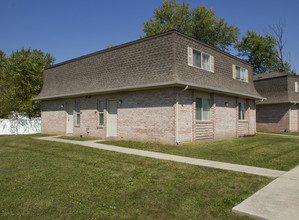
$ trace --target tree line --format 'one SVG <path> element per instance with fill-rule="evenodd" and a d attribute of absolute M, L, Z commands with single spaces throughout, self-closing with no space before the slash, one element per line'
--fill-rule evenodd
<path fill-rule="evenodd" d="M 153 17 L 151 17 L 143 25 L 144 37 L 155 35 L 174 29 L 182 33 L 186 34 L 214 47 L 227 52 L 234 48 L 238 51 L 238 56 L 253 65 L 254 73 L 261 73 L 271 71 L 287 72 L 295 75 L 295 71 L 291 67 L 290 63 L 285 60 L 285 52 L 284 25 L 280 22 L 269 27 L 270 31 L 262 35 L 258 34 L 254 31 L 250 30 L 239 40 L 240 30 L 235 24 L 230 25 L 222 18 L 217 17 L 214 10 L 206 8 L 203 4 L 195 8 L 191 8 L 189 4 L 184 2 L 181 4 L 174 0 L 164 0 L 161 6 L 155 9 Z M 7 118 L 12 112 L 23 113 L 30 117 L 36 117 L 40 116 L 41 109 L 40 102 L 30 100 L 38 95 L 42 88 L 43 82 L 43 74 L 44 68 L 54 64 L 55 58 L 48 53 L 35 49 L 30 49 L 21 48 L 21 50 L 13 51 L 9 57 L 0 49 L 0 118 Z M 106 47 L 108 48 L 114 45 Z"/>
<path fill-rule="evenodd" d="M 0 49 L 0 118 L 6 118 L 10 116 L 12 112 L 25 114 L 29 117 L 36 117 L 40 116 L 40 102 L 30 100 L 37 96 L 41 90 L 43 83 L 43 74 L 44 68 L 54 63 L 55 59 L 49 53 L 45 53 L 40 50 L 34 49 L 35 50 L 22 48 L 21 50 L 13 51 L 9 57 L 2 51 Z"/>

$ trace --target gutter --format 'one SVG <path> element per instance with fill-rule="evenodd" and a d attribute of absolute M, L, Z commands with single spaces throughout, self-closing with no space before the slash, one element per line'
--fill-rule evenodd
<path fill-rule="evenodd" d="M 192 83 L 189 83 L 182 81 L 177 82 L 185 85 L 188 84 L 190 88 L 193 87 L 196 89 L 197 88 L 199 88 L 205 90 L 209 92 L 217 92 L 221 94 L 225 93 L 225 94 L 239 97 L 250 98 L 258 100 L 267 99 L 261 96 L 255 95 L 250 95 L 243 93 L 236 92 L 231 90 L 221 89 L 216 88 L 207 86 L 200 85 Z"/>
<path fill-rule="evenodd" d="M 243 93 L 239 93 L 235 91 L 229 90 L 220 89 L 212 87 L 181 81 L 171 81 L 169 82 L 160 83 L 148 84 L 150 85 L 131 86 L 119 88 L 106 89 L 100 90 L 95 90 L 87 92 L 83 92 L 66 94 L 62 95 L 50 96 L 40 97 L 38 96 L 30 100 L 37 101 L 67 98 L 71 98 L 83 96 L 87 96 L 103 94 L 111 93 L 128 91 L 133 90 L 138 90 L 156 88 L 175 86 L 185 87 L 187 85 L 191 88 L 196 89 L 200 89 L 209 92 L 211 92 L 230 95 L 245 98 L 251 98 L 257 100 L 267 99 L 263 97 L 255 95 L 251 95 Z"/>
<path fill-rule="evenodd" d="M 293 105 L 298 104 L 299 104 L 299 101 L 286 101 L 284 102 L 268 102 L 264 103 L 260 102 L 256 102 L 256 104 L 268 105 L 275 104 L 295 104 Z"/>
<path fill-rule="evenodd" d="M 260 100 L 255 101 L 256 104 L 259 104 L 266 100 L 267 100 L 267 98 L 263 98 Z"/>

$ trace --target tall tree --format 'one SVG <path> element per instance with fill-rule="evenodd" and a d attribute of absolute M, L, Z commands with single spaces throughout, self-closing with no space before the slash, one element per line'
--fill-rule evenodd
<path fill-rule="evenodd" d="M 7 117 L 10 113 L 12 111 L 20 113 L 26 113 L 30 117 L 34 117 L 39 116 L 40 112 L 40 102 L 30 100 L 37 95 L 40 91 L 42 87 L 43 78 L 43 74 L 44 68 L 54 63 L 55 59 L 49 53 L 45 53 L 40 50 L 36 50 L 26 49 L 23 48 L 19 51 L 13 52 L 6 60 L 3 70 L 4 74 L 3 78 L 6 83 L 6 87 L 10 89 L 5 90 L 0 99 L 1 104 L 2 102 L 2 107 L 0 110 L 0 116 Z"/>
<path fill-rule="evenodd" d="M 1 50 L 0 51 L 0 80 L 3 75 L 3 68 L 5 61 L 6 57 L 5 53 Z"/>
<path fill-rule="evenodd" d="M 284 36 L 285 30 L 286 25 L 279 20 L 278 22 L 270 26 L 269 27 L 270 30 L 268 34 L 272 36 L 276 41 L 276 46 L 278 58 L 278 62 L 276 65 L 276 71 L 283 72 L 287 72 L 293 74 L 295 74 L 295 70 L 292 70 L 291 67 L 290 62 L 286 61 L 285 56 L 285 45 L 287 41 Z"/>
<path fill-rule="evenodd" d="M 6 57 L 5 53 L 1 50 L 0 51 L 0 97 L 3 96 L 4 91 L 7 89 L 5 85 L 4 74 L 4 68 L 6 61 Z M 0 107 L 0 112 L 1 110 L 1 105 Z"/>
<path fill-rule="evenodd" d="M 278 62 L 278 53 L 276 49 L 276 40 L 271 36 L 267 34 L 265 36 L 259 35 L 253 31 L 248 31 L 245 36 L 242 37 L 242 40 L 235 44 L 235 48 L 239 51 L 238 56 L 242 57 L 246 61 L 253 65 L 254 73 L 261 73 L 270 71 L 275 70 L 276 66 Z"/>
<path fill-rule="evenodd" d="M 155 8 L 154 12 L 154 16 L 144 23 L 143 31 L 145 32 L 145 37 L 146 37 L 165 32 L 170 30 L 175 29 L 182 33 L 186 34 L 215 47 L 226 51 L 237 41 L 240 33 L 238 28 L 234 25 L 228 25 L 224 18 L 218 18 L 215 14 L 214 8 L 208 9 L 202 4 L 196 8 L 191 9 L 189 5 L 184 2 L 181 4 L 174 0 L 164 0 L 159 8 Z"/>

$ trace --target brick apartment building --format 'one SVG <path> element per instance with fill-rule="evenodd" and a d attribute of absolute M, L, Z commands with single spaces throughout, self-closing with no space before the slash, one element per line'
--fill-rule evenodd
<path fill-rule="evenodd" d="M 253 82 L 252 66 L 245 62 L 231 55 L 176 31 L 170 31 L 159 35 L 141 39 L 77 58 L 48 67 L 44 72 L 44 83 L 42 91 L 35 99 L 42 102 L 42 133 L 78 135 L 129 140 L 162 142 L 172 144 L 199 141 L 205 139 L 219 139 L 237 137 L 247 135 L 256 135 L 256 108 L 255 101 L 263 99 L 255 90 Z"/>
<path fill-rule="evenodd" d="M 299 122 L 298 117 L 299 112 L 298 108 L 299 102 L 299 93 L 298 88 L 299 76 L 295 75 L 291 75 L 286 73 L 276 72 L 272 72 L 268 73 L 258 74 L 254 76 L 254 84 L 256 89 L 266 100 L 257 103 L 257 129 L 263 131 L 299 131 Z"/>

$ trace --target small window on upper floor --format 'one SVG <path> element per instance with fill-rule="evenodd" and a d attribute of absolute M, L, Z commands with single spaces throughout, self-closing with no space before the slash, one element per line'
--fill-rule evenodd
<path fill-rule="evenodd" d="M 232 66 L 233 74 L 233 79 L 239 80 L 244 82 L 248 82 L 248 70 L 239 66 L 233 64 Z"/>
<path fill-rule="evenodd" d="M 212 72 L 214 72 L 214 57 L 210 55 L 194 49 L 189 47 L 188 48 L 188 65 L 196 67 Z"/>
<path fill-rule="evenodd" d="M 295 82 L 295 92 L 299 92 L 298 86 L 298 82 Z"/>

